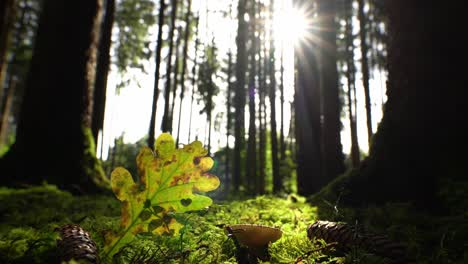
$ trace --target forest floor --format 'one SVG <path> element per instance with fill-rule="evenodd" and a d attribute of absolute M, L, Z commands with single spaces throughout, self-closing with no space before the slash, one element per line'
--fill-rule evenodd
<path fill-rule="evenodd" d="M 374 233 L 385 235 L 391 239 L 404 245 L 413 263 L 468 263 L 468 213 L 464 207 L 449 216 L 431 216 L 415 212 L 409 204 L 389 204 L 385 206 L 365 208 L 361 210 L 340 208 L 332 203 L 325 202 L 321 207 L 315 207 L 308 203 L 305 198 L 291 195 L 282 197 L 265 196 L 227 201 L 215 201 L 213 205 L 204 211 L 182 214 L 185 226 L 177 236 L 140 236 L 129 246 L 122 249 L 114 258 L 112 263 L 236 263 L 236 248 L 233 241 L 226 236 L 224 226 L 235 224 L 256 224 L 281 228 L 282 238 L 270 245 L 271 260 L 264 263 L 391 263 L 394 259 L 382 257 L 357 247 L 347 251 L 335 250 L 320 239 L 311 241 L 307 238 L 306 228 L 317 220 L 344 221 L 352 225 L 357 224 L 365 226 Z M 103 244 L 103 235 L 106 230 L 115 230 L 119 228 L 120 220 L 120 203 L 112 196 L 74 196 L 49 185 L 19 190 L 0 187 L 0 263 L 59 263 L 56 242 L 59 236 L 54 229 L 65 224 L 73 223 L 78 224 L 90 233 L 100 249 Z"/>

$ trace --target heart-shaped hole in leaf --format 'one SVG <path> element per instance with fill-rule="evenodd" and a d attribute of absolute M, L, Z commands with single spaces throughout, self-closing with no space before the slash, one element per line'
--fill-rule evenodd
<path fill-rule="evenodd" d="M 193 201 L 189 198 L 185 199 L 181 199 L 181 204 L 186 207 L 190 205 L 192 202 Z"/>

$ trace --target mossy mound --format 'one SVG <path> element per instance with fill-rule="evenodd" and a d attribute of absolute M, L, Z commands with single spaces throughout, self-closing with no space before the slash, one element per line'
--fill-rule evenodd
<path fill-rule="evenodd" d="M 270 246 L 271 259 L 269 263 L 295 263 L 300 259 L 304 263 L 391 263 L 391 260 L 374 255 L 357 248 L 347 252 L 339 252 L 332 249 L 318 250 L 325 245 L 323 241 L 309 241 L 306 234 L 307 226 L 317 220 L 343 221 L 349 223 L 362 225 L 375 233 L 388 235 L 392 239 L 404 244 L 415 263 L 468 263 L 468 246 L 465 239 L 468 235 L 468 212 L 460 207 L 465 193 L 452 189 L 456 187 L 451 183 L 446 191 L 440 194 L 446 196 L 446 200 L 457 205 L 448 215 L 436 216 L 419 212 L 410 204 L 399 203 L 355 209 L 342 207 L 339 201 L 319 199 L 314 202 L 318 207 L 311 206 L 304 198 L 295 196 L 284 197 L 262 196 L 254 198 L 230 201 L 218 201 L 211 207 L 201 211 L 176 215 L 178 221 L 185 224 L 179 235 L 173 236 L 138 235 L 137 239 L 105 263 L 206 263 L 236 263 L 234 242 L 226 236 L 223 226 L 233 224 L 257 224 L 278 227 L 284 232 L 282 238 Z M 68 223 L 76 223 L 89 231 L 99 248 L 103 248 L 103 236 L 105 231 L 118 229 L 120 224 L 120 204 L 113 196 L 75 196 L 49 185 L 24 189 L 0 188 L 0 263 L 58 263 L 56 240 L 59 236 L 53 229 Z"/>
<path fill-rule="evenodd" d="M 178 236 L 166 236 L 138 235 L 136 240 L 121 250 L 109 263 L 137 263 L 141 261 L 153 261 L 150 263 L 236 263 L 234 243 L 224 234 L 224 226 L 232 224 L 259 224 L 280 227 L 283 232 L 283 237 L 269 248 L 272 256 L 271 263 L 294 263 L 297 258 L 319 246 L 312 243 L 306 238 L 306 227 L 316 219 L 318 209 L 307 204 L 304 198 L 299 197 L 281 198 L 269 196 L 263 196 L 252 199 L 246 199 L 227 202 L 219 201 L 209 208 L 198 212 L 179 214 L 175 216 L 185 225 Z M 25 189 L 0 188 L 0 263 L 54 263 L 58 262 L 56 243 L 58 236 L 54 229 L 69 222 L 79 224 L 91 234 L 99 248 L 103 247 L 103 236 L 105 231 L 118 229 L 120 222 L 120 204 L 113 196 L 74 196 L 51 185 Z M 313 263 L 313 259 L 321 258 L 323 263 L 334 258 L 322 255 L 319 251 L 303 259 Z"/>

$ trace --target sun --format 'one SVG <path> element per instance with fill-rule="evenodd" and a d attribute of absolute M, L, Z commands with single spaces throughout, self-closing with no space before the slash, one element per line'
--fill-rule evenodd
<path fill-rule="evenodd" d="M 296 45 L 307 38 L 308 32 L 311 26 L 311 22 L 308 18 L 306 12 L 300 8 L 296 8 L 290 7 L 291 8 L 284 9 L 278 12 L 278 17 L 275 22 L 276 33 L 276 37 L 286 44 L 291 44 Z"/>

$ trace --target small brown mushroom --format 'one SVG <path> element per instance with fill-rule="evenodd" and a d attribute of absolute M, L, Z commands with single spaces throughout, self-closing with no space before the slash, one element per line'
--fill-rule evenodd
<path fill-rule="evenodd" d="M 249 254 L 262 260 L 269 260 L 268 245 L 276 241 L 281 238 L 282 234 L 281 230 L 277 228 L 260 225 L 244 224 L 237 224 L 235 225 L 230 225 L 225 227 L 225 231 L 227 235 L 233 238 L 235 242 L 248 248 Z M 249 257 L 251 260 L 251 256 Z"/>

